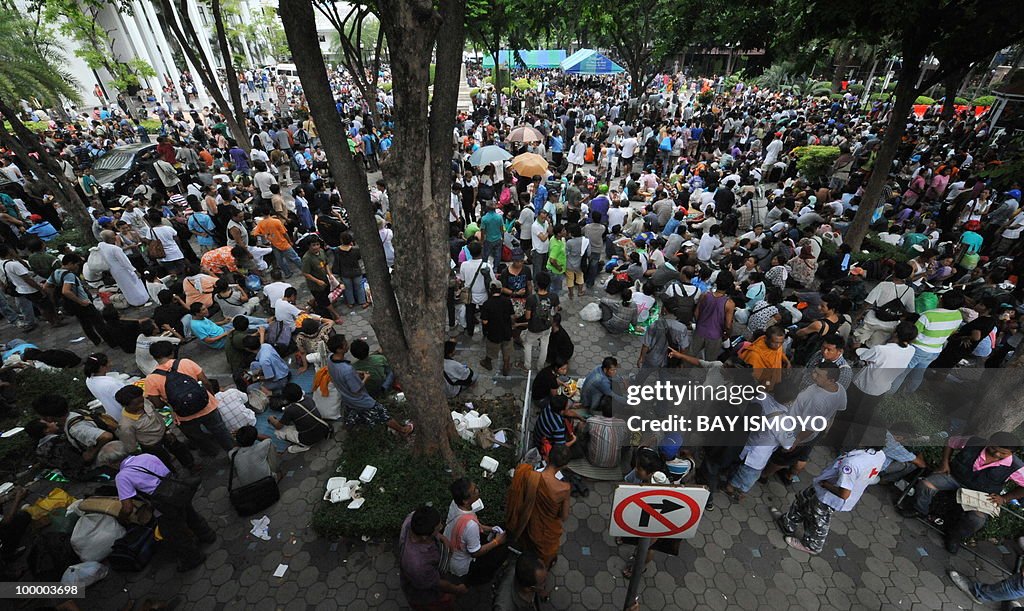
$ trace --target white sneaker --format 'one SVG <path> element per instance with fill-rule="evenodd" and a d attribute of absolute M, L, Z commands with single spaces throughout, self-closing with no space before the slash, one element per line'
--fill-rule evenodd
<path fill-rule="evenodd" d="M 971 583 L 965 576 L 954 570 L 950 570 L 948 573 L 950 579 L 955 586 L 962 591 L 975 603 L 981 604 L 981 601 L 974 596 L 971 590 Z"/>
<path fill-rule="evenodd" d="M 308 446 L 293 444 L 288 447 L 287 452 L 294 454 L 301 453 L 307 451 L 312 448 Z"/>

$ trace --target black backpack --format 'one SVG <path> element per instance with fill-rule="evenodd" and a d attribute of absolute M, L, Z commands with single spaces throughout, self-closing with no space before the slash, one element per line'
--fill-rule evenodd
<path fill-rule="evenodd" d="M 681 323 L 688 324 L 692 323 L 696 306 L 696 300 L 695 296 L 699 291 L 694 290 L 692 294 L 686 293 L 686 287 L 677 280 L 668 284 L 661 295 L 662 303 L 666 311 L 671 312 Z"/>
<path fill-rule="evenodd" d="M 114 570 L 120 572 L 139 572 L 147 566 L 154 553 L 155 541 L 153 528 L 137 525 L 131 527 L 124 536 L 114 542 L 110 553 L 104 561 Z"/>
<path fill-rule="evenodd" d="M 906 307 L 901 298 L 906 295 L 908 291 L 912 291 L 912 287 L 906 286 L 903 295 L 899 294 L 898 290 L 895 290 L 897 296 L 884 304 L 875 306 L 874 311 L 875 317 L 884 322 L 896 322 L 902 320 L 907 313 Z"/>
<path fill-rule="evenodd" d="M 27 556 L 27 564 L 30 572 L 36 581 L 59 582 L 69 566 L 80 563 L 80 559 L 75 552 L 70 543 L 70 534 L 50 531 L 41 533 L 32 544 Z"/>
<path fill-rule="evenodd" d="M 166 400 L 174 412 L 179 416 L 191 416 L 203 410 L 209 404 L 209 396 L 204 386 L 198 380 L 177 371 L 181 359 L 175 359 L 170 371 L 156 369 L 154 373 L 166 376 L 165 388 Z"/>

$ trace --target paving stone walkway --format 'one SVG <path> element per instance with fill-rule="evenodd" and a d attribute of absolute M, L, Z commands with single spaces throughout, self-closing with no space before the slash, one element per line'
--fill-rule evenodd
<path fill-rule="evenodd" d="M 789 491 L 778 483 L 755 488 L 744 502 L 732 505 L 723 497 L 715 510 L 706 514 L 696 537 L 683 543 L 679 557 L 658 554 L 643 576 L 642 609 L 910 609 L 916 611 L 968 609 L 975 607 L 945 576 L 950 567 L 985 582 L 1003 579 L 1003 573 L 964 550 L 954 558 L 945 553 L 939 535 L 924 524 L 899 517 L 891 506 L 887 490 L 873 486 L 853 513 L 836 515 L 825 553 L 813 558 L 789 549 L 770 519 L 769 507 L 786 508 L 796 491 L 809 484 L 809 476 L 820 472 L 828 458 L 818 450 L 802 481 Z M 336 464 L 342 446 L 327 442 L 302 455 L 283 454 L 282 500 L 268 510 L 271 540 L 263 541 L 250 534 L 250 520 L 237 518 L 227 502 L 227 458 L 208 459 L 195 507 L 210 520 L 219 535 L 203 567 L 180 575 L 166 552 L 159 553 L 143 572 L 111 575 L 90 589 L 82 609 L 120 609 L 131 600 L 182 598 L 182 608 L 200 610 L 243 609 L 397 609 L 406 607 L 400 588 L 393 541 L 332 541 L 319 538 L 310 525 L 311 515 Z M 560 557 L 553 570 L 550 609 L 619 609 L 623 603 L 627 583 L 620 574 L 633 548 L 616 546 L 607 532 L 613 483 L 591 483 L 589 497 L 573 499 Z M 637 358 L 639 338 L 630 336 L 608 337 L 597 324 L 580 322 L 578 311 L 590 298 L 565 303 L 564 325 L 577 346 L 570 373 L 582 376 L 609 354 L 618 356 L 625 376 Z M 85 355 L 93 348 L 88 342 L 70 343 L 81 334 L 76 322 L 58 330 L 41 330 L 27 338 L 44 346 L 63 346 Z M 522 374 L 506 378 L 486 373 L 471 393 L 523 395 Z M 197 360 L 212 376 L 229 381 L 223 355 L 192 343 L 183 348 L 183 356 Z M 348 313 L 342 329 L 350 338 L 366 336 L 374 343 L 366 312 Z M 1012 569 L 1014 556 L 1009 548 L 982 542 L 976 550 L 1000 566 Z M 470 592 L 459 603 L 461 609 L 490 609 L 490 589 L 485 587 Z M 458 357 L 476 368 L 483 351 L 480 335 L 461 344 Z M 135 372 L 134 356 L 108 350 L 117 371 Z M 3 342 L 16 336 L 11 326 L 0 329 Z M 282 578 L 271 577 L 281 563 L 289 567 Z M 45 494 L 50 482 L 39 482 L 32 491 Z"/>

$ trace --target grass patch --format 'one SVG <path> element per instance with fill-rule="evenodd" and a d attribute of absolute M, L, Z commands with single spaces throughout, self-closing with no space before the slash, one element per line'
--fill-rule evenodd
<path fill-rule="evenodd" d="M 7 430 L 16 426 L 23 426 L 30 418 L 32 404 L 40 395 L 57 392 L 67 399 L 71 409 L 85 408 L 93 398 L 86 386 L 84 377 L 78 369 L 49 372 L 33 369 L 27 369 L 17 374 L 15 379 L 16 403 L 12 411 L 0 419 L 0 430 Z M 27 434 L 22 433 L 6 439 L 0 438 L 0 478 L 7 480 L 31 463 L 34 458 L 35 443 Z"/>
<path fill-rule="evenodd" d="M 418 506 L 430 503 L 445 516 L 451 499 L 448 488 L 452 478 L 439 456 L 414 456 L 409 445 L 388 433 L 383 426 L 372 429 L 357 429 L 348 433 L 337 473 L 354 479 L 368 463 L 378 467 L 378 473 L 370 485 L 365 485 L 362 490 L 366 502 L 360 510 L 347 510 L 347 503 L 333 504 L 322 502 L 314 509 L 312 527 L 322 536 L 333 538 L 342 537 L 390 537 L 398 534 L 405 517 Z M 512 451 L 504 448 L 487 450 L 460 440 L 453 443 L 456 456 L 465 467 L 467 475 L 478 484 L 485 509 L 478 514 L 484 523 L 491 524 L 502 522 L 504 516 L 505 494 L 510 482 L 508 470 L 514 466 Z M 496 459 L 502 464 L 493 478 L 483 479 L 478 465 L 485 454 Z"/>
<path fill-rule="evenodd" d="M 354 429 L 347 434 L 337 471 L 329 474 L 355 479 L 366 465 L 377 466 L 378 472 L 372 483 L 361 490 L 366 501 L 362 509 L 349 511 L 346 503 L 336 504 L 321 501 L 313 511 L 312 526 L 322 536 L 331 538 L 346 537 L 389 537 L 397 535 L 405 517 L 421 504 L 433 504 L 444 516 L 451 501 L 449 489 L 452 478 L 440 456 L 415 456 L 408 444 L 387 432 L 383 426 L 372 429 Z M 478 514 L 485 525 L 504 521 L 505 495 L 511 480 L 508 471 L 516 465 L 514 451 L 504 448 L 484 450 L 474 443 L 458 439 L 453 442 L 453 449 L 467 476 L 477 483 L 486 508 Z M 513 428 L 522 402 L 512 394 L 495 397 L 456 398 L 449 402 L 449 409 L 467 411 L 466 403 L 470 401 L 478 412 L 488 414 L 492 420 L 491 429 Z M 497 459 L 501 465 L 493 478 L 484 479 L 479 464 L 484 455 Z M 408 405 L 385 401 L 390 413 L 399 420 L 410 416 Z"/>

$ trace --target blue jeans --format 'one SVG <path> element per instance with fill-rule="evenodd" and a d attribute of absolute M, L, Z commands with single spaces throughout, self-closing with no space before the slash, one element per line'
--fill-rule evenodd
<path fill-rule="evenodd" d="M 362 305 L 366 303 L 366 297 L 363 282 L 363 276 L 357 277 L 346 277 L 341 279 L 344 285 L 344 296 L 345 302 L 349 305 Z"/>
<path fill-rule="evenodd" d="M 501 260 L 503 242 L 499 240 L 494 242 L 484 241 L 483 245 L 482 258 L 485 261 L 491 260 L 492 268 L 497 267 Z"/>
<path fill-rule="evenodd" d="M 294 265 L 296 270 L 300 270 L 302 265 L 301 259 L 292 247 L 285 250 L 274 249 L 275 262 L 285 276 L 289 276 L 293 273 L 288 264 Z"/>
<path fill-rule="evenodd" d="M 904 372 L 893 382 L 888 394 L 893 394 L 900 389 L 901 385 L 906 383 L 902 391 L 905 394 L 915 393 L 923 381 L 925 372 L 931 362 L 938 358 L 940 352 L 927 352 L 916 346 L 914 346 L 915 353 Z"/>
<path fill-rule="evenodd" d="M 971 592 L 979 601 L 1011 601 L 1024 597 L 1024 575 L 1018 572 L 1000 582 L 992 584 L 982 584 L 978 582 L 972 582 L 971 587 Z"/>
<path fill-rule="evenodd" d="M 8 301 L 8 297 L 6 294 L 0 293 L 0 312 L 10 324 L 16 324 L 19 319 L 19 314 L 11 305 Z"/>
<path fill-rule="evenodd" d="M 729 483 L 733 488 L 741 492 L 745 493 L 749 491 L 760 476 L 762 471 L 748 466 L 743 463 L 740 463 L 731 477 Z"/>
<path fill-rule="evenodd" d="M 550 275 L 551 279 L 550 287 L 549 288 L 549 292 L 559 297 L 562 291 L 563 283 L 565 276 L 551 271 L 547 270 Z"/>

